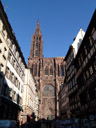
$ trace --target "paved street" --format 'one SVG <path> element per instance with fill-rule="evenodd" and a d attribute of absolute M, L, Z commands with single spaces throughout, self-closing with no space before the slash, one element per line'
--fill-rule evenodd
<path fill-rule="evenodd" d="M 52 121 L 48 121 L 44 122 L 46 121 L 41 122 L 37 121 L 39 122 L 31 122 L 27 124 L 24 124 L 20 127 L 23 128 L 55 128 L 55 127 Z"/>
<path fill-rule="evenodd" d="M 28 124 L 23 125 L 22 128 L 96 128 L 96 122 L 94 121 L 90 121 L 86 118 L 84 119 L 79 120 L 81 119 L 66 119 L 62 121 L 63 120 L 52 120 L 54 121 L 44 120 L 42 122 L 42 120 L 35 122 L 31 122 Z"/>

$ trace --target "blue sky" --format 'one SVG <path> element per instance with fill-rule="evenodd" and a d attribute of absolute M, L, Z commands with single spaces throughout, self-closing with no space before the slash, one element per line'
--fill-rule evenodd
<path fill-rule="evenodd" d="M 77 34 L 80 28 L 81 28 L 85 31 L 86 31 L 94 11 L 96 8 L 96 0 L 2 0 L 2 2 L 9 20 L 14 32 L 22 51 L 25 58 L 26 63 L 28 62 L 28 58 L 30 53 L 31 42 L 32 36 L 34 33 L 37 23 L 38 18 L 39 18 L 41 31 L 43 36 L 43 51 L 44 57 L 58 57 L 65 56 L 69 47 L 72 43 L 74 38 Z"/>

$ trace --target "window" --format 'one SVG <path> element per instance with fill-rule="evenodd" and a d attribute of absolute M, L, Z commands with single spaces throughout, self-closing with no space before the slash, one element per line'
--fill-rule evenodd
<path fill-rule="evenodd" d="M 17 100 L 17 95 L 15 91 L 14 98 L 15 103 Z"/>
<path fill-rule="evenodd" d="M 19 60 L 19 54 L 17 50 L 17 60 Z"/>
<path fill-rule="evenodd" d="M 80 67 L 81 66 L 81 62 L 79 57 L 78 59 L 78 63 Z"/>
<path fill-rule="evenodd" d="M 37 64 L 35 64 L 35 66 L 34 75 L 37 76 Z"/>
<path fill-rule="evenodd" d="M 18 85 L 18 79 L 16 77 L 16 88 Z"/>
<path fill-rule="evenodd" d="M 21 87 L 21 94 L 23 91 L 23 84 Z"/>
<path fill-rule="evenodd" d="M 3 68 L 4 66 L 1 62 L 0 67 L 0 71 L 3 71 Z"/>
<path fill-rule="evenodd" d="M 73 77 L 72 82 L 73 87 L 75 84 L 75 77 Z"/>
<path fill-rule="evenodd" d="M 50 71 L 50 75 L 53 75 L 53 70 L 51 66 Z"/>
<path fill-rule="evenodd" d="M 43 95 L 46 96 L 54 96 L 55 94 L 55 88 L 51 85 L 46 85 L 44 89 L 43 90 Z"/>
<path fill-rule="evenodd" d="M 20 96 L 20 105 L 22 105 L 22 98 Z"/>
<path fill-rule="evenodd" d="M 12 79 L 12 72 L 10 70 L 10 73 L 9 78 L 11 82 Z"/>
<path fill-rule="evenodd" d="M 48 67 L 46 67 L 45 70 L 45 75 L 48 75 Z"/>
<path fill-rule="evenodd" d="M 70 90 L 72 87 L 72 82 L 70 80 Z"/>
<path fill-rule="evenodd" d="M 87 55 L 87 50 L 85 45 L 84 47 L 85 55 Z"/>
<path fill-rule="evenodd" d="M 92 66 L 89 67 L 90 75 L 94 74 L 93 73 L 93 69 Z"/>
<path fill-rule="evenodd" d="M 96 30 L 94 28 L 93 32 L 93 35 L 92 36 L 93 40 L 96 40 Z"/>
<path fill-rule="evenodd" d="M 0 38 L 0 48 L 2 48 L 2 40 Z"/>
<path fill-rule="evenodd" d="M 8 59 L 10 63 L 11 61 L 11 56 L 12 56 L 10 52 L 8 55 Z"/>
<path fill-rule="evenodd" d="M 20 91 L 20 82 L 18 80 L 18 88 Z"/>
<path fill-rule="evenodd" d="M 19 72 L 19 65 L 17 63 L 17 70 L 16 70 L 18 74 Z"/>
<path fill-rule="evenodd" d="M 74 53 L 73 55 L 73 51 L 72 50 L 70 56 L 72 60 Z"/>
<path fill-rule="evenodd" d="M 86 81 L 86 75 L 87 74 L 83 73 L 84 81 Z"/>
<path fill-rule="evenodd" d="M 16 51 L 16 46 L 14 45 L 13 52 L 15 55 Z"/>
<path fill-rule="evenodd" d="M 8 79 L 9 77 L 9 68 L 7 66 L 6 71 L 6 73 L 5 74 Z"/>
<path fill-rule="evenodd" d="M 60 76 L 59 64 L 58 67 L 58 76 Z"/>
<path fill-rule="evenodd" d="M 41 37 L 39 37 L 39 40 L 41 40 Z"/>
<path fill-rule="evenodd" d="M 33 75 L 34 66 L 33 63 L 32 66 L 31 71 Z"/>
<path fill-rule="evenodd" d="M 6 60 L 6 51 L 7 51 L 6 47 L 4 47 L 3 56 Z"/>
<path fill-rule="evenodd" d="M 93 40 L 91 36 L 89 38 L 90 46 L 94 45 L 93 44 Z"/>
<path fill-rule="evenodd" d="M 12 72 L 12 82 L 14 82 L 14 74 Z"/>
<path fill-rule="evenodd" d="M 61 67 L 61 76 L 64 76 L 64 68 L 62 64 Z"/>
<path fill-rule="evenodd" d="M 36 42 L 36 49 L 38 49 L 38 42 Z"/>
<path fill-rule="evenodd" d="M 86 71 L 86 75 L 88 79 L 89 77 L 89 71 Z"/>
<path fill-rule="evenodd" d="M 0 70 L 1 72 L 1 68 L 2 68 L 0 63 Z"/>
<path fill-rule="evenodd" d="M 90 47 L 88 42 L 87 47 L 88 54 L 90 51 Z"/>
<path fill-rule="evenodd" d="M 35 51 L 35 56 L 38 56 L 38 50 Z"/>
<path fill-rule="evenodd" d="M 14 90 L 12 94 L 12 99 L 15 100 L 15 98 L 16 92 Z"/>
<path fill-rule="evenodd" d="M 93 62 L 94 69 L 96 72 L 96 61 Z"/>
<path fill-rule="evenodd" d="M 70 90 L 70 83 L 68 83 L 68 90 Z"/>
<path fill-rule="evenodd" d="M 17 72 L 17 67 L 18 65 L 16 64 L 15 69 Z"/>
<path fill-rule="evenodd" d="M 80 56 L 82 63 L 83 61 L 83 57 L 81 52 Z"/>
<path fill-rule="evenodd" d="M 16 62 L 14 59 L 13 66 L 15 69 Z"/>
<path fill-rule="evenodd" d="M 94 42 L 95 50 L 96 48 L 96 39 Z"/>
<path fill-rule="evenodd" d="M 12 97 L 12 91 L 13 91 L 11 87 L 9 90 L 9 97 Z"/>
<path fill-rule="evenodd" d="M 12 43 L 10 47 L 11 47 L 11 50 L 13 50 L 14 44 Z"/>
<path fill-rule="evenodd" d="M 21 103 L 20 102 L 20 97 L 18 93 L 17 95 L 17 104 Z"/>
<path fill-rule="evenodd" d="M 19 56 L 19 63 L 21 63 L 21 58 Z"/>
<path fill-rule="evenodd" d="M 16 77 L 14 75 L 14 83 L 16 86 Z"/>
<path fill-rule="evenodd" d="M 12 66 L 14 65 L 14 61 L 13 57 L 11 62 Z"/>

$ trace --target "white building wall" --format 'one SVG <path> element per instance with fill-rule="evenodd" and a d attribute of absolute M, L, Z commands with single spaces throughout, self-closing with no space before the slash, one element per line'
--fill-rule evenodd
<path fill-rule="evenodd" d="M 21 98 L 22 96 L 22 91 L 23 81 L 22 80 L 16 71 L 9 62 L 8 60 L 7 64 L 7 68 L 8 66 L 11 72 L 12 71 L 15 75 L 20 83 L 20 90 L 17 88 L 19 87 L 17 87 L 6 77 L 5 76 L 8 86 L 14 90 L 15 92 L 16 90 L 16 93 L 20 95 Z"/>
<path fill-rule="evenodd" d="M 6 62 L 8 55 L 9 50 L 10 40 L 7 36 L 7 34 L 6 30 L 3 29 L 4 26 L 2 21 L 0 18 L 0 71 L 4 72 L 2 73 L 5 74 L 6 64 Z"/>
<path fill-rule="evenodd" d="M 84 37 L 85 33 L 81 27 L 73 43 L 72 44 L 72 45 L 75 50 L 76 55 L 77 53 L 79 48 Z"/>
<path fill-rule="evenodd" d="M 38 113 L 38 98 L 36 90 L 35 82 L 33 78 L 31 72 L 30 74 L 30 69 L 26 69 L 25 72 L 25 81 L 24 85 L 23 100 L 23 106 L 27 106 L 29 109 L 30 107 L 30 109 L 29 113 L 28 114 L 28 109 L 27 111 L 26 109 L 27 113 L 25 113 L 30 115 L 30 113 L 31 115 L 33 111 L 36 115 L 37 117 L 38 115 L 37 111 Z M 22 107 L 24 108 L 26 107 Z"/>

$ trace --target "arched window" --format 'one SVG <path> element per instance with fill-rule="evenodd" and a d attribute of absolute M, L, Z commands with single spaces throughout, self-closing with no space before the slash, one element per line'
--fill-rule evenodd
<path fill-rule="evenodd" d="M 50 75 L 53 75 L 53 70 L 51 66 L 50 71 Z"/>
<path fill-rule="evenodd" d="M 45 75 L 48 75 L 48 67 L 46 67 L 45 70 Z"/>
<path fill-rule="evenodd" d="M 51 85 L 46 85 L 43 90 L 43 96 L 54 96 L 55 94 L 55 88 Z"/>

